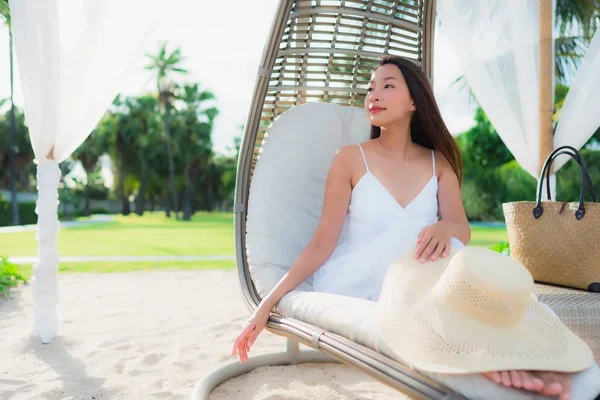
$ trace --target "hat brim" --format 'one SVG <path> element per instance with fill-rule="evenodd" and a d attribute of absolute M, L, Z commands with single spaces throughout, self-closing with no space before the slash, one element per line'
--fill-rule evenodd
<path fill-rule="evenodd" d="M 438 261 L 422 264 L 407 257 L 402 257 L 391 266 L 386 277 L 379 302 L 382 338 L 389 348 L 402 360 L 423 371 L 443 373 L 471 373 L 501 370 L 537 370 L 567 372 L 577 372 L 587 368 L 593 364 L 593 353 L 587 344 L 573 333 L 554 315 L 532 297 L 527 306 L 525 316 L 517 325 L 510 327 L 494 327 L 474 320 L 432 297 L 431 290 L 457 251 L 453 251 L 449 257 Z M 420 280 L 418 284 L 411 284 L 411 277 Z M 401 288 L 397 283 L 402 282 Z"/>

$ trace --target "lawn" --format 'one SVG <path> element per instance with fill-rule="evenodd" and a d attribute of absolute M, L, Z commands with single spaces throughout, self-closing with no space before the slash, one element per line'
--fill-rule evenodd
<path fill-rule="evenodd" d="M 233 217 L 231 213 L 208 213 L 202 212 L 196 214 L 191 221 L 187 222 L 166 218 L 163 213 L 148 213 L 141 218 L 136 215 L 124 216 L 119 215 L 114 222 L 60 229 L 58 242 L 60 256 L 182 256 L 186 255 L 201 256 L 234 256 Z M 232 261 L 206 261 L 110 262 L 64 263 L 60 265 L 60 272 L 125 272 L 139 270 L 178 269 L 233 268 L 236 262 Z M 13 257 L 28 256 L 35 256 L 37 252 L 37 244 L 34 230 L 9 234 L 0 234 L 0 254 Z M 471 245 L 489 247 L 497 243 L 507 241 L 506 228 L 473 226 Z M 20 269 L 28 276 L 31 274 L 31 265 L 22 265 Z"/>
<path fill-rule="evenodd" d="M 180 221 L 165 217 L 164 213 L 147 213 L 142 217 L 133 214 L 128 216 L 116 215 L 116 221 L 61 229 L 57 238 L 60 256 L 133 256 L 208 255 L 234 255 L 233 223 L 232 215 L 224 213 L 197 213 L 190 222 Z M 16 257 L 23 256 L 35 256 L 37 252 L 37 243 L 34 230 L 9 234 L 0 234 L 0 254 Z"/>
<path fill-rule="evenodd" d="M 469 245 L 486 247 L 490 247 L 498 243 L 503 242 L 508 242 L 506 227 L 493 227 L 475 226 L 471 226 L 472 234 L 471 240 Z"/>

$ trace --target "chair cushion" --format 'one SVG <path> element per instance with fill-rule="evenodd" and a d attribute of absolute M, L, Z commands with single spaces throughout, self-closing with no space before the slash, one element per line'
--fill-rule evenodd
<path fill-rule="evenodd" d="M 326 103 L 308 103 L 294 108 L 279 116 L 272 124 L 262 145 L 251 182 L 247 218 L 246 247 L 252 277 L 261 296 L 267 293 L 286 272 L 312 238 L 321 214 L 326 177 L 334 155 L 342 146 L 367 140 L 370 134 L 370 127 L 363 109 Z M 312 291 L 312 276 L 299 289 Z"/>
<path fill-rule="evenodd" d="M 386 345 L 379 334 L 380 318 L 376 302 L 326 293 L 293 291 L 288 294 L 279 302 L 278 309 L 283 316 L 297 319 L 317 326 L 330 332 L 338 334 L 396 360 L 401 361 Z M 419 372 L 435 380 L 470 399 L 501 400 L 509 399 L 520 400 L 528 400 L 549 399 L 549 397 L 529 393 L 519 390 L 505 388 L 490 381 L 479 374 L 466 374 L 456 375 Z M 573 375 L 572 380 L 573 386 L 571 400 L 587 400 L 595 398 L 591 394 L 600 394 L 600 371 L 595 364 L 587 370 Z"/>

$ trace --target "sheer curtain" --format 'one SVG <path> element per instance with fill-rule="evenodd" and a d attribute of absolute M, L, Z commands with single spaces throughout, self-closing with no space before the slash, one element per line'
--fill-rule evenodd
<path fill-rule="evenodd" d="M 505 144 L 522 167 L 534 177 L 538 179 L 539 151 L 539 19 L 538 0 L 525 1 L 518 0 L 442 0 L 437 6 L 443 29 L 461 61 L 461 67 L 476 98 Z M 560 116 L 554 138 L 554 148 L 567 144 L 580 149 L 600 125 L 597 96 L 600 91 L 600 35 L 596 33 L 568 94 Z M 570 158 L 561 156 L 554 165 L 557 171 Z M 553 176 L 551 187 L 555 181 Z"/>
<path fill-rule="evenodd" d="M 576 148 L 583 146 L 600 126 L 600 102 L 599 98 L 600 90 L 600 28 L 596 33 L 578 70 L 574 81 L 568 93 L 559 118 L 554 138 L 554 148 L 566 145 L 570 145 Z M 569 157 L 562 157 L 557 159 L 556 164 L 557 169 L 570 159 Z"/>
<path fill-rule="evenodd" d="M 505 144 L 522 167 L 532 175 L 537 177 L 539 152 L 539 90 L 538 1 L 508 0 L 444 0 L 439 2 L 437 6 L 443 29 L 450 43 L 460 58 L 461 68 L 475 97 Z"/>
<path fill-rule="evenodd" d="M 155 27 L 158 4 L 157 0 L 39 0 L 33 1 L 9 0 L 16 55 L 22 85 L 24 109 L 37 165 L 38 195 L 36 210 L 38 217 L 38 260 L 33 269 L 32 287 L 34 302 L 34 315 L 33 334 L 38 336 L 47 344 L 58 332 L 61 321 L 57 291 L 58 269 L 57 235 L 59 225 L 57 216 L 58 198 L 58 186 L 61 175 L 58 163 L 66 159 L 86 139 L 121 88 L 132 64 L 139 59 Z"/>

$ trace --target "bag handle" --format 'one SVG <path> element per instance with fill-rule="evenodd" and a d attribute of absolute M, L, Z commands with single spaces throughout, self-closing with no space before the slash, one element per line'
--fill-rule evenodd
<path fill-rule="evenodd" d="M 538 184 L 536 204 L 533 210 L 533 215 L 535 219 L 539 219 L 543 213 L 543 207 L 541 204 L 541 197 L 543 185 L 543 179 L 549 166 L 558 155 L 565 154 L 569 155 L 577 160 L 580 166 L 581 174 L 581 180 L 579 202 L 578 208 L 575 213 L 576 220 L 581 220 L 585 215 L 584 198 L 587 170 L 584 160 L 576 149 L 570 146 L 561 146 L 553 151 L 546 159 L 543 166 Z M 565 150 L 566 148 L 574 153 L 571 153 Z"/>
<path fill-rule="evenodd" d="M 576 151 L 575 150 L 575 154 L 569 152 L 574 148 L 568 148 L 571 146 L 563 146 L 562 148 L 566 150 L 560 152 L 554 155 L 550 161 L 547 168 L 546 173 L 546 182 L 547 196 L 548 200 L 551 200 L 550 182 L 551 168 L 553 162 L 559 155 L 566 154 L 572 157 L 581 167 L 581 163 L 580 158 L 576 157 L 578 153 L 582 160 L 581 154 Z M 596 202 L 595 192 L 593 184 L 586 166 L 584 165 L 585 169 L 584 169 L 586 181 L 591 194 L 592 201 Z"/>

